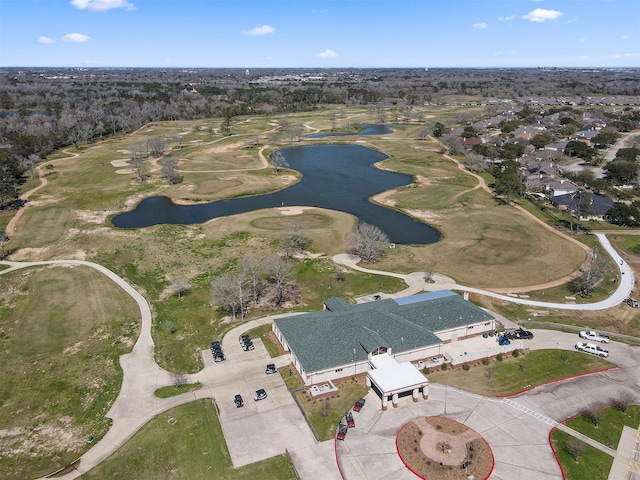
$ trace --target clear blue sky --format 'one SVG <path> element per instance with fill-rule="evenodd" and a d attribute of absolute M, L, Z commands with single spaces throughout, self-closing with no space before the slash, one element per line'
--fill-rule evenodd
<path fill-rule="evenodd" d="M 328 67 L 528 67 L 547 66 L 570 67 L 640 67 L 640 0 L 282 0 L 0 0 L 0 66 L 141 67 L 266 67 Z"/>

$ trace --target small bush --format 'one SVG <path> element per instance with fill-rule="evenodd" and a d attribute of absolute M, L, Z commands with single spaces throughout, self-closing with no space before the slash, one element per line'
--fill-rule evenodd
<path fill-rule="evenodd" d="M 497 355 L 496 358 L 497 361 L 503 361 L 503 356 L 501 353 Z"/>
<path fill-rule="evenodd" d="M 489 365 L 490 362 L 489 359 L 485 358 L 483 359 L 482 360 L 482 365 Z"/>
<path fill-rule="evenodd" d="M 428 375 L 429 373 L 430 375 L 430 369 L 428 367 L 424 367 L 423 369 L 423 373 Z"/>
<path fill-rule="evenodd" d="M 464 369 L 462 370 L 468 371 L 470 369 L 470 365 L 466 363 L 465 363 L 462 368 Z"/>
<path fill-rule="evenodd" d="M 448 368 L 448 367 L 446 363 L 443 363 L 441 367 L 441 370 L 447 370 Z"/>
<path fill-rule="evenodd" d="M 512 355 L 515 358 L 519 357 L 520 354 L 519 350 L 515 349 L 517 350 L 513 350 Z"/>

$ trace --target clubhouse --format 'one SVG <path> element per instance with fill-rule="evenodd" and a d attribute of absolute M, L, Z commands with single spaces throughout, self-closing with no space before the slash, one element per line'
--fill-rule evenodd
<path fill-rule="evenodd" d="M 398 396 L 412 392 L 415 402 L 420 392 L 424 398 L 428 398 L 428 380 L 412 363 L 428 362 L 432 359 L 442 359 L 445 355 L 443 345 L 496 330 L 496 320 L 492 315 L 452 291 L 444 290 L 395 299 L 384 299 L 353 305 L 338 297 L 333 297 L 327 300 L 322 311 L 275 319 L 272 328 L 283 348 L 290 353 L 292 363 L 307 386 L 367 373 L 367 386 L 375 389 L 381 397 L 384 410 L 390 397 L 396 405 Z"/>

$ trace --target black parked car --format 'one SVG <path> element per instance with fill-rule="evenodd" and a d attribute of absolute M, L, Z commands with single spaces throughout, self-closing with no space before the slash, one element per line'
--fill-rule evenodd
<path fill-rule="evenodd" d="M 245 334 L 241 336 L 239 341 L 241 345 L 245 344 L 246 343 L 251 342 L 250 336 Z"/>
<path fill-rule="evenodd" d="M 255 348 L 252 342 L 250 342 L 242 345 L 243 350 L 246 351 L 254 350 Z"/>
<path fill-rule="evenodd" d="M 533 339 L 534 334 L 530 331 L 520 328 L 514 331 L 513 334 L 513 338 L 516 339 Z"/>
<path fill-rule="evenodd" d="M 267 375 L 277 373 L 277 369 L 275 365 L 276 364 L 267 364 L 265 372 Z"/>
<path fill-rule="evenodd" d="M 234 402 L 237 408 L 239 408 L 243 407 L 244 403 L 242 398 L 240 394 L 236 394 L 234 398 Z"/>
<path fill-rule="evenodd" d="M 213 357 L 215 362 L 221 362 L 225 360 L 226 358 L 222 352 L 212 352 Z"/>
<path fill-rule="evenodd" d="M 254 398 L 255 402 L 256 401 L 262 400 L 267 398 L 267 394 L 265 390 L 263 389 L 257 389 Z"/>

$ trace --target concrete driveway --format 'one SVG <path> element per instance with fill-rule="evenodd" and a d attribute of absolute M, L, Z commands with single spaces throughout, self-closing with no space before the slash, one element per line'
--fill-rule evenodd
<path fill-rule="evenodd" d="M 403 464 L 397 453 L 395 443 L 396 434 L 405 423 L 422 416 L 443 416 L 457 420 L 480 433 L 490 445 L 494 455 L 495 467 L 490 479 L 495 480 L 507 480 L 517 478 L 536 480 L 563 479 L 562 474 L 548 441 L 549 433 L 558 423 L 587 409 L 592 410 L 611 405 L 622 390 L 631 393 L 635 403 L 640 403 L 640 377 L 637 373 L 640 365 L 640 349 L 613 341 L 608 347 L 611 361 L 617 364 L 619 368 L 544 385 L 510 398 L 500 399 L 480 396 L 437 384 L 430 385 L 428 400 L 415 403 L 408 397 L 400 398 L 398 408 L 383 412 L 378 408 L 379 398 L 371 391 L 367 397 L 368 402 L 360 413 L 354 413 L 356 428 L 350 430 L 344 442 L 337 442 L 338 461 L 345 479 L 407 480 L 416 478 Z M 573 350 L 579 335 L 554 331 L 534 330 L 535 338 L 522 343 L 532 349 L 555 348 Z M 472 356 L 475 348 L 484 348 L 489 339 L 476 338 L 455 343 L 458 349 Z"/>

